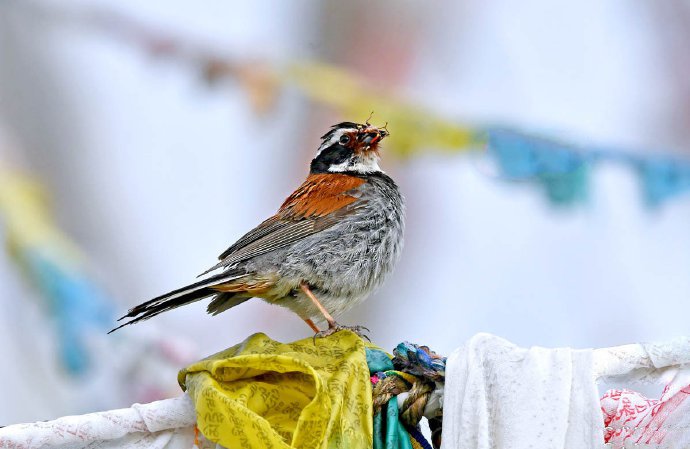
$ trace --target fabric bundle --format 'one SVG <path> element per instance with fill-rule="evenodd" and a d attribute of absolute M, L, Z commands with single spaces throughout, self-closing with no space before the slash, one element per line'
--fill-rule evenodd
<path fill-rule="evenodd" d="M 341 448 L 412 449 L 429 447 L 417 428 L 404 425 L 400 419 L 397 399 L 394 394 L 374 415 L 372 404 L 372 385 L 385 375 L 406 375 L 413 384 L 416 377 L 396 371 L 389 355 L 349 331 L 342 331 L 322 339 L 309 338 L 288 344 L 278 342 L 263 334 L 252 335 L 242 343 L 194 364 L 181 371 L 178 380 L 195 403 L 200 431 L 206 439 L 228 448 Z"/>
<path fill-rule="evenodd" d="M 242 343 L 194 364 L 181 371 L 179 378 L 181 386 L 186 389 L 196 406 L 199 430 L 208 439 L 228 448 L 299 448 L 306 449 L 328 447 L 370 448 L 372 444 L 372 413 L 371 390 L 364 343 L 353 332 L 343 331 L 323 339 L 310 338 L 287 344 L 277 342 L 260 333 L 251 336 Z"/>

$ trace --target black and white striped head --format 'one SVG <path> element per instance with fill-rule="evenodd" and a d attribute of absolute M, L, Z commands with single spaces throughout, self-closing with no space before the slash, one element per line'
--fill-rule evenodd
<path fill-rule="evenodd" d="M 378 128 L 367 123 L 363 124 L 348 122 L 342 122 L 331 127 L 329 131 L 322 136 L 322 142 L 315 157 L 311 163 L 311 173 L 342 173 L 346 172 L 362 174 L 381 172 L 378 164 L 379 158 L 378 146 L 380 141 L 390 134 L 385 128 Z"/>

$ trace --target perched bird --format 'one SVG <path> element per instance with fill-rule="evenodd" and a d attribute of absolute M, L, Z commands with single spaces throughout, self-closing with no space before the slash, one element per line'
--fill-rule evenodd
<path fill-rule="evenodd" d="M 395 182 L 379 168 L 379 142 L 389 134 L 387 128 L 349 122 L 335 124 L 325 135 L 311 164 L 308 178 L 285 201 L 276 213 L 242 237 L 219 256 L 220 261 L 200 276 L 218 270 L 222 272 L 152 299 L 133 308 L 121 319 L 132 319 L 113 330 L 147 319 L 169 310 L 212 296 L 207 311 L 215 316 L 254 297 L 291 309 L 298 315 L 320 336 L 326 336 L 345 328 L 361 333 L 362 326 L 341 326 L 332 318 L 366 298 L 384 279 L 392 269 L 400 255 L 403 243 L 404 215 L 403 199 Z M 323 317 L 328 324 L 328 329 L 321 331 L 311 319 Z"/>

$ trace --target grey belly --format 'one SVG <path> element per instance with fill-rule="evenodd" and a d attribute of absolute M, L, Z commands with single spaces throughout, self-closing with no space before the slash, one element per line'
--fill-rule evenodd
<path fill-rule="evenodd" d="M 312 291 L 326 309 L 333 315 L 338 315 L 365 299 L 371 292 L 381 284 L 398 259 L 402 244 L 402 229 L 392 226 L 374 215 L 358 215 L 357 219 L 347 219 L 333 227 L 313 235 L 290 247 L 265 255 L 258 263 L 262 268 L 256 271 L 273 271 L 278 273 L 279 280 L 277 285 L 263 298 L 269 302 L 289 308 L 304 318 L 311 317 L 320 319 L 320 313 L 309 298 L 304 295 L 298 286 L 304 281 L 308 283 Z"/>

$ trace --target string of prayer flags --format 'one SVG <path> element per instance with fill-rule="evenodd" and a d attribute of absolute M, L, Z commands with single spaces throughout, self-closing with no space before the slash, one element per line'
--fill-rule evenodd
<path fill-rule="evenodd" d="M 648 204 L 652 206 L 658 206 L 670 199 L 678 195 L 690 193 L 690 161 L 683 161 L 666 158 L 652 159 L 652 158 L 641 160 L 636 163 L 641 183 L 641 187 L 643 195 Z"/>
<path fill-rule="evenodd" d="M 622 151 L 578 146 L 557 140 L 505 128 L 488 128 L 486 132 L 486 144 L 489 155 L 493 156 L 505 179 L 509 181 L 521 181 L 532 182 L 544 190 L 547 197 L 554 205 L 570 205 L 587 200 L 589 189 L 589 175 L 595 165 L 602 162 L 625 164 L 638 178 L 642 195 L 647 205 L 654 207 L 658 207 L 670 199 L 685 193 L 690 193 L 690 162 L 665 156 L 650 156 L 636 155 Z"/>
<path fill-rule="evenodd" d="M 57 331 L 57 338 L 62 364 L 70 374 L 81 374 L 89 368 L 90 361 L 86 338 L 92 328 L 107 329 L 113 318 L 112 306 L 104 291 L 95 283 L 86 268 L 83 255 L 77 247 L 58 227 L 51 217 L 46 193 L 38 182 L 26 175 L 12 171 L 0 171 L 0 217 L 3 221 L 9 253 L 32 284 L 38 287 L 54 320 Z"/>
<path fill-rule="evenodd" d="M 562 143 L 547 139 L 528 135 L 507 129 L 494 129 L 488 131 L 488 150 L 495 158 L 503 174 L 508 180 L 533 181 L 543 189 L 552 203 L 562 205 L 572 204 L 584 200 L 587 194 L 587 180 L 588 166 L 584 155 Z"/>

